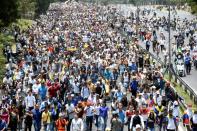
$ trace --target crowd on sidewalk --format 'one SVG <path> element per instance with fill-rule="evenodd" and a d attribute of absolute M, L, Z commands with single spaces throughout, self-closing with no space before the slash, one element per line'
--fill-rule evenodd
<path fill-rule="evenodd" d="M 170 83 L 164 79 L 162 66 L 157 63 L 145 52 L 138 46 L 138 35 L 135 26 L 136 21 L 135 16 L 126 18 L 119 13 L 118 9 L 108 6 L 103 6 L 77 2 L 73 1 L 70 1 L 50 7 L 45 16 L 41 15 L 31 27 L 24 31 L 17 28 L 14 29 L 14 34 L 16 45 L 16 54 L 12 53 L 11 48 L 6 47 L 4 53 L 7 59 L 6 71 L 1 88 L 1 99 L 0 130 L 9 130 L 13 131 L 20 130 L 30 131 L 33 130 L 38 131 L 42 130 L 47 131 L 91 131 L 95 130 L 102 131 L 108 130 L 115 131 L 131 130 L 136 131 L 148 130 L 152 131 L 156 130 L 156 124 L 159 130 L 178 131 L 179 122 L 182 117 L 179 110 L 179 98 L 170 85 Z M 193 131 L 197 131 L 197 112 L 192 112 L 188 105 L 188 109 L 183 116 L 184 124 Z M 142 24 L 146 25 L 139 31 L 140 39 L 143 39 L 147 45 L 152 38 L 156 39 L 156 30 L 147 30 L 147 23 L 146 19 L 141 18 Z M 165 26 L 159 25 L 161 28 L 165 29 Z M 110 124 L 106 122 L 110 119 Z M 156 29 L 156 27 L 149 28 Z"/>

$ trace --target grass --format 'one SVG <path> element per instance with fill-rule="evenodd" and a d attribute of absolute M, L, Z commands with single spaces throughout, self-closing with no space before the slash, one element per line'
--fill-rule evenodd
<path fill-rule="evenodd" d="M 171 79 L 171 83 L 178 94 L 180 96 L 183 98 L 186 104 L 192 104 L 192 109 L 195 110 L 197 109 L 197 103 L 194 103 L 194 100 L 192 100 L 188 93 L 177 83 L 176 83 L 174 79 Z M 164 76 L 166 80 L 169 80 L 169 75 L 165 74 L 167 75 Z M 181 110 L 183 114 L 184 109 L 185 111 L 184 107 L 181 107 Z"/>
<path fill-rule="evenodd" d="M 13 47 L 12 48 L 12 50 L 14 46 L 15 48 L 14 39 L 13 35 L 9 34 L 6 34 L 0 33 L 0 85 L 2 82 L 3 78 L 5 74 L 5 67 L 6 59 L 3 54 L 3 50 L 4 46 L 8 45 Z M 32 25 L 33 21 L 31 20 L 22 19 L 18 19 L 15 23 L 13 23 L 8 27 L 6 28 L 11 29 L 14 25 L 18 25 L 16 26 L 20 27 L 21 30 L 25 30 L 29 28 L 28 27 Z"/>

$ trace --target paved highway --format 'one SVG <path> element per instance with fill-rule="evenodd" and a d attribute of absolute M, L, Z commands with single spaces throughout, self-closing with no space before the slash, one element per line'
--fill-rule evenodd
<path fill-rule="evenodd" d="M 197 94 L 197 70 L 195 70 L 192 66 L 191 74 L 186 76 L 187 77 L 182 77 L 182 81 L 183 79 Z M 131 11 L 135 11 L 136 9 L 137 8 L 132 5 L 116 5 L 119 10 L 121 10 L 121 11 L 125 16 L 129 16 L 129 15 Z M 182 11 L 177 11 L 177 15 L 176 13 L 175 17 L 178 17 L 181 19 L 187 18 L 188 20 L 192 20 L 196 18 L 197 17 L 188 12 L 184 11 L 180 10 Z M 156 15 L 163 16 L 167 17 L 168 15 L 168 11 L 164 9 L 165 10 L 161 10 L 161 11 L 157 9 L 152 6 L 139 6 L 139 8 L 143 9 L 145 8 L 153 10 L 158 14 Z M 175 31 L 171 30 L 171 43 L 174 43 L 175 41 L 174 36 L 173 38 L 174 32 Z M 162 30 L 166 38 L 166 43 L 168 43 L 168 33 L 167 31 Z M 164 57 L 162 53 L 159 54 L 160 59 L 164 61 Z M 185 40 L 185 44 L 188 44 L 189 39 L 187 37 Z M 157 54 L 153 53 L 152 47 L 150 47 L 150 52 L 155 55 Z M 140 45 L 145 48 L 145 47 L 144 43 L 140 42 Z M 172 13 L 171 18 L 173 18 L 174 16 Z M 172 62 L 174 58 L 175 57 L 172 57 Z M 168 44 L 166 46 L 168 50 Z M 157 32 L 158 33 L 162 32 L 161 31 Z M 146 16 L 149 17 L 151 16 Z"/>

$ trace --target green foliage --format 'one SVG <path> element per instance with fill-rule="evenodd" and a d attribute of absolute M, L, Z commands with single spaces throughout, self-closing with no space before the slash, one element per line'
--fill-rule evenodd
<path fill-rule="evenodd" d="M 19 0 L 18 3 L 18 8 L 19 16 L 22 18 L 33 18 L 34 14 L 35 16 L 36 4 L 36 0 Z"/>
<path fill-rule="evenodd" d="M 17 19 L 16 22 L 12 23 L 11 26 L 12 27 L 15 25 L 19 27 L 21 30 L 25 30 L 29 28 L 27 27 L 30 27 L 33 23 L 33 21 L 32 20 L 24 19 Z"/>
<path fill-rule="evenodd" d="M 189 6 L 190 4 L 192 11 L 193 14 L 197 14 L 197 1 L 195 0 L 190 0 Z"/>
<path fill-rule="evenodd" d="M 0 85 L 2 82 L 3 78 L 5 74 L 5 67 L 6 59 L 3 54 L 3 48 L 7 45 L 11 46 L 13 51 L 14 49 L 15 51 L 14 47 L 15 49 L 14 42 L 15 44 L 14 39 L 14 38 L 11 33 L 10 35 L 9 33 L 7 34 L 0 33 Z M 20 27 L 21 30 L 25 30 L 30 26 L 32 25 L 33 21 L 31 20 L 21 19 L 17 19 L 16 22 L 10 24 L 9 27 L 7 27 L 9 30 L 12 29 L 13 25 L 15 25 L 19 27 Z"/>
<path fill-rule="evenodd" d="M 39 15 L 45 13 L 48 8 L 50 4 L 50 3 L 57 2 L 62 2 L 67 0 L 35 0 L 36 2 L 36 9 L 35 12 L 37 17 Z"/>
<path fill-rule="evenodd" d="M 6 60 L 3 54 L 3 49 L 5 45 L 10 45 L 14 43 L 14 38 L 13 37 L 9 35 L 5 35 L 1 33 L 0 34 L 0 85 L 2 82 L 3 78 L 5 74 L 5 66 Z"/>
<path fill-rule="evenodd" d="M 18 0 L 1 0 L 0 7 L 0 26 L 3 27 L 1 26 L 6 26 L 10 24 L 12 22 L 16 20 L 18 16 L 18 10 L 17 12 L 18 6 Z"/>

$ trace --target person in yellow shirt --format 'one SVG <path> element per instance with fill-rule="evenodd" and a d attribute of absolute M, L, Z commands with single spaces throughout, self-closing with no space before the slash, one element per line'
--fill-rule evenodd
<path fill-rule="evenodd" d="M 42 114 L 42 120 L 44 131 L 49 131 L 50 125 L 49 127 L 51 120 L 51 113 L 49 112 L 47 106 Z"/>

